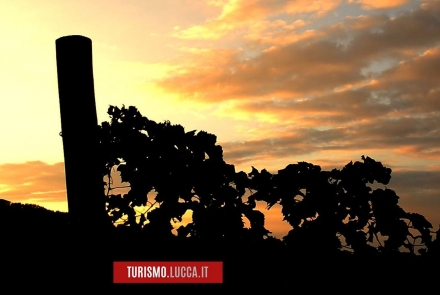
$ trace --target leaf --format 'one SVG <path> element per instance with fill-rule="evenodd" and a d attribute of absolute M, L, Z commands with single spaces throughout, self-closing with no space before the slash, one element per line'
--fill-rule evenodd
<path fill-rule="evenodd" d="M 259 171 L 253 166 L 250 167 L 252 167 L 252 171 L 248 174 L 250 177 L 255 177 L 259 175 Z"/>
<path fill-rule="evenodd" d="M 114 223 L 115 222 L 120 219 L 123 215 L 123 212 L 119 210 L 120 211 L 112 211 L 111 214 L 111 219 Z"/>
<path fill-rule="evenodd" d="M 165 194 L 163 193 L 158 193 L 155 198 L 155 201 L 159 203 L 163 202 L 165 199 Z"/>
<path fill-rule="evenodd" d="M 408 212 L 407 217 L 412 223 L 412 224 L 417 230 L 421 231 L 426 228 L 433 228 L 432 224 L 428 221 L 426 219 L 423 215 L 416 213 L 409 213 Z"/>
<path fill-rule="evenodd" d="M 182 125 L 173 125 L 168 121 L 157 123 L 146 118 L 133 106 L 118 108 L 110 105 L 108 111 L 111 121 L 102 123 L 100 130 L 102 171 L 104 176 L 116 165 L 122 181 L 129 183 L 131 190 L 126 195 L 109 196 L 106 200 L 107 210 L 112 219 L 128 216 L 126 225 L 137 231 L 148 219 L 150 223 L 144 225 L 145 232 L 167 236 L 172 230 L 171 220 L 180 220 L 188 209 L 193 210 L 193 223 L 178 229 L 178 236 L 205 239 L 231 237 L 238 240 L 252 240 L 261 238 L 269 232 L 264 227 L 265 217 L 262 212 L 255 210 L 257 201 L 264 201 L 269 209 L 276 204 L 280 204 L 282 217 L 293 227 L 287 238 L 290 246 L 299 247 L 304 243 L 302 250 L 330 248 L 335 250 L 338 246 L 333 233 L 340 232 L 351 243 L 357 247 L 355 251 L 366 251 L 368 244 L 374 241 L 374 234 L 378 232 L 387 237 L 386 250 L 395 250 L 403 244 L 409 233 L 407 226 L 401 219 L 409 219 L 414 227 L 421 232 L 419 236 L 426 245 L 433 245 L 429 229 L 433 226 L 420 214 L 405 212 L 398 204 L 399 198 L 395 192 L 388 189 L 371 191 L 369 184 L 376 182 L 387 184 L 391 177 L 391 170 L 368 156 L 361 155 L 362 161 L 350 162 L 341 170 L 322 171 L 321 167 L 304 161 L 287 165 L 274 175 L 265 169 L 259 171 L 253 165 L 249 175 L 243 171 L 236 173 L 234 165 L 227 164 L 223 159 L 223 147 L 216 145 L 217 137 L 203 130 L 186 132 Z M 147 203 L 147 195 L 153 188 L 157 193 L 156 200 L 160 206 L 137 219 L 134 207 Z M 251 230 L 245 230 L 243 224 L 243 214 L 250 220 Z M 242 199 L 248 189 L 252 192 L 245 204 Z M 351 221 L 344 225 L 344 219 L 349 213 Z M 367 233 L 361 232 L 370 223 Z"/>
<path fill-rule="evenodd" d="M 248 198 L 247 205 L 248 203 L 251 208 L 255 208 L 256 206 L 255 197 L 253 196 L 251 196 Z"/>

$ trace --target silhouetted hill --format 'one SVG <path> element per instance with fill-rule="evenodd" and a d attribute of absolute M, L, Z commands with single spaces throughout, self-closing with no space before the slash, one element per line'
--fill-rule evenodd
<path fill-rule="evenodd" d="M 30 204 L 14 203 L 0 198 L 0 227 L 1 231 L 19 230 L 25 232 L 31 232 L 45 230 L 54 230 L 64 228 L 69 224 L 69 217 L 67 213 L 58 211 L 54 212 L 38 205 Z"/>

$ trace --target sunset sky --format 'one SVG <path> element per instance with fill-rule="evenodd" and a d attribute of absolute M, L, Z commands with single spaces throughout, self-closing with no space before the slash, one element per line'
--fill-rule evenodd
<path fill-rule="evenodd" d="M 326 1 L 286 0 L 93 0 L 60 1 L 52 0 L 5 0 L 0 5 L 0 197 L 15 202 L 34 203 L 55 210 L 67 211 L 56 66 L 55 39 L 68 35 L 81 35 L 92 38 L 96 104 L 99 123 L 108 120 L 107 106 L 135 106 L 149 119 L 183 125 L 187 131 L 197 129 L 216 134 L 226 162 L 236 165 L 236 171 L 251 172 L 251 166 L 275 172 L 289 164 L 305 160 L 326 169 L 341 168 L 351 161 L 360 161 L 362 155 L 369 156 L 393 170 L 391 182 L 387 187 L 396 190 L 404 210 L 424 214 L 437 230 L 440 223 L 440 54 L 440 1 L 374 0 L 330 0 Z M 288 228 L 275 208 L 267 217 L 268 228 L 278 236 L 283 236 Z"/>

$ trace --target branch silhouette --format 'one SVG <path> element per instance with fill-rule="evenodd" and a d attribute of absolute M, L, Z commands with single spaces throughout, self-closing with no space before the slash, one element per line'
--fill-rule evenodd
<path fill-rule="evenodd" d="M 177 236 L 182 239 L 203 240 L 212 242 L 227 241 L 241 241 L 254 242 L 275 239 L 265 227 L 265 215 L 256 208 L 256 202 L 266 202 L 268 210 L 278 203 L 282 208 L 283 219 L 293 227 L 281 241 L 293 251 L 310 254 L 335 254 L 347 249 L 354 254 L 374 256 L 408 251 L 412 254 L 426 254 L 434 251 L 432 225 L 421 214 L 405 212 L 398 204 L 398 197 L 394 190 L 378 188 L 374 190 L 369 186 L 374 183 L 387 185 L 391 178 L 391 170 L 368 156 L 361 156 L 362 161 L 350 162 L 342 170 L 322 171 L 319 166 L 304 162 L 288 165 L 273 175 L 264 169 L 259 171 L 253 167 L 250 173 L 236 172 L 234 166 L 223 161 L 223 150 L 216 142 L 216 136 L 203 131 L 185 132 L 183 127 L 169 122 L 157 123 L 145 117 L 133 106 L 121 108 L 110 106 L 108 112 L 111 120 L 101 124 L 101 143 L 103 159 L 103 175 L 109 176 L 114 167 L 120 172 L 122 182 L 129 183 L 130 189 L 126 194 L 108 195 L 107 210 L 113 221 L 121 226 L 137 228 L 153 239 L 172 238 L 173 220 L 182 221 L 182 215 L 192 211 L 192 222 L 177 229 Z M 138 213 L 134 207 L 149 205 L 147 212 Z M 147 200 L 150 192 L 156 193 L 154 206 Z M 248 219 L 250 227 L 246 229 L 244 219 Z M 251 193 L 245 201 L 246 190 Z M 126 216 L 123 223 L 119 223 L 122 216 Z M 111 184 L 106 183 L 111 191 Z"/>

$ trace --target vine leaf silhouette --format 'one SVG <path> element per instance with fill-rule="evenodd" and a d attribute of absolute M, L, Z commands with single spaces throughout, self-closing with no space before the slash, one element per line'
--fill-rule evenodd
<path fill-rule="evenodd" d="M 381 163 L 365 155 L 361 155 L 361 161 L 350 162 L 341 169 L 323 171 L 320 166 L 305 162 L 290 164 L 274 173 L 251 166 L 251 172 L 236 171 L 234 166 L 223 161 L 223 148 L 216 144 L 218 137 L 205 131 L 192 130 L 187 133 L 181 125 L 172 125 L 168 120 L 158 124 L 141 115 L 134 106 L 119 108 L 111 105 L 108 110 L 110 121 L 101 124 L 102 172 L 109 180 L 106 184 L 108 189 L 107 208 L 110 217 L 115 224 L 123 220 L 122 226 L 141 229 L 147 236 L 169 238 L 176 222 L 182 222 L 185 215 L 190 213 L 191 221 L 177 228 L 177 238 L 191 240 L 270 241 L 274 239 L 266 228 L 264 214 L 256 209 L 258 202 L 264 202 L 269 210 L 277 204 L 281 207 L 282 219 L 292 227 L 286 236 L 280 241 L 298 253 L 328 253 L 347 252 L 364 255 L 377 255 L 385 253 L 399 253 L 403 247 L 411 253 L 435 253 L 437 243 L 432 238 L 432 225 L 420 214 L 407 212 L 398 205 L 399 197 L 394 190 L 380 187 L 390 184 L 392 170 Z M 130 185 L 129 193 L 113 195 L 110 181 L 114 167 L 120 173 L 121 181 Z M 148 207 L 141 214 L 135 207 Z M 245 219 L 249 221 L 250 228 L 245 228 Z M 379 187 L 373 190 L 373 184 Z"/>

